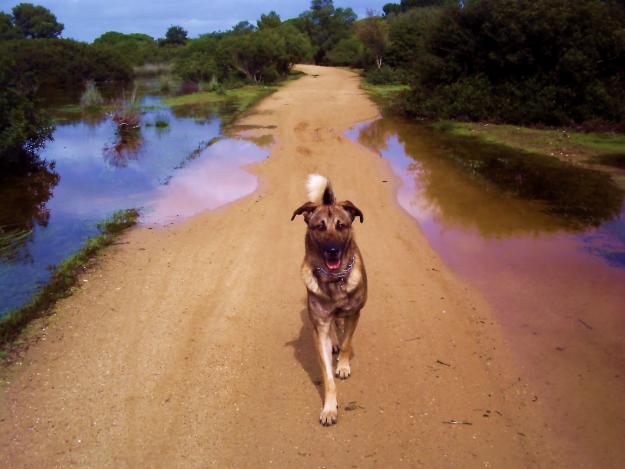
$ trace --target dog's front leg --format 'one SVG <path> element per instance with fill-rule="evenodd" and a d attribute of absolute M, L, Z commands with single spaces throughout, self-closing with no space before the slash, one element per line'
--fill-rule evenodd
<path fill-rule="evenodd" d="M 344 318 L 344 334 L 343 339 L 340 345 L 340 349 L 336 371 L 336 376 L 342 379 L 346 379 L 350 376 L 351 372 L 350 359 L 352 339 L 360 316 L 360 312 Z"/>
<path fill-rule="evenodd" d="M 334 379 L 332 361 L 332 342 L 330 336 L 330 330 L 332 319 L 329 317 L 327 321 L 315 324 L 315 340 L 323 378 L 324 388 L 324 405 L 320 417 L 320 423 L 325 426 L 334 425 L 337 420 L 337 404 L 336 387 Z"/>

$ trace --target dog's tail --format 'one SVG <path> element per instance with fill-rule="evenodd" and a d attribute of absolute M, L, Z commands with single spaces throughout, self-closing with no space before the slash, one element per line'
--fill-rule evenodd
<path fill-rule="evenodd" d="M 327 205 L 331 205 L 335 203 L 335 197 L 329 180 L 324 176 L 317 174 L 312 174 L 308 176 L 307 185 L 308 194 L 310 202 Z"/>

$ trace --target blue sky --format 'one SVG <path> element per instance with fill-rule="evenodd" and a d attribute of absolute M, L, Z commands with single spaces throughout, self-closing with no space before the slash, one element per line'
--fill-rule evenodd
<path fill-rule="evenodd" d="M 262 14 L 274 9 L 284 19 L 294 17 L 309 7 L 310 0 L 272 0 L 268 1 L 250 0 L 178 0 L 174 1 L 158 0 L 21 0 L 44 6 L 52 11 L 65 26 L 63 36 L 89 42 L 106 31 L 135 32 L 145 33 L 155 37 L 162 37 L 169 25 L 182 25 L 192 37 L 208 32 L 228 29 L 243 19 L 254 23 Z M 356 0 L 346 1 L 334 0 L 335 7 L 352 7 L 359 17 L 365 16 L 368 8 L 380 12 L 383 5 L 392 0 Z M 20 0 L 0 0 L 0 11 L 9 12 Z"/>

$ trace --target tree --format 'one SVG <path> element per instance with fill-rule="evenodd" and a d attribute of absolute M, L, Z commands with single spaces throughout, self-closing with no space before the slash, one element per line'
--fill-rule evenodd
<path fill-rule="evenodd" d="M 150 36 L 145 34 L 135 33 L 126 34 L 114 31 L 110 31 L 103 34 L 94 40 L 93 45 L 103 49 L 109 49 L 124 57 L 133 65 L 140 65 L 150 62 L 154 63 L 162 60 L 159 56 L 159 52 L 164 52 L 166 48 L 158 48 L 155 40 Z"/>
<path fill-rule="evenodd" d="M 364 48 L 363 44 L 356 35 L 345 39 L 338 42 L 336 46 L 327 53 L 329 61 L 332 65 L 357 67 L 363 64 Z"/>
<path fill-rule="evenodd" d="M 30 3 L 22 3 L 15 6 L 12 10 L 14 24 L 22 37 L 29 38 L 54 38 L 59 37 L 65 26 L 58 22 L 55 16 L 47 8 L 40 6 L 36 6 Z"/>
<path fill-rule="evenodd" d="M 173 45 L 175 46 L 180 45 L 184 45 L 187 41 L 187 31 L 180 26 L 173 26 L 169 27 L 163 40 L 161 40 L 161 44 L 166 45 Z"/>
<path fill-rule="evenodd" d="M 353 32 L 353 25 L 356 20 L 357 16 L 351 8 L 335 8 L 332 0 L 312 0 L 310 9 L 300 15 L 298 23 L 301 29 L 308 34 L 312 44 L 316 48 L 315 59 L 315 63 L 324 63 L 328 62 L 327 53 L 340 41 L 349 37 Z"/>
<path fill-rule="evenodd" d="M 8 51 L 6 47 L 0 47 L 0 174 L 4 176 L 30 169 L 37 160 L 36 154 L 51 137 L 52 129 L 50 120 L 39 104 L 36 96 L 37 84 L 32 74 L 21 68 Z"/>
<path fill-rule="evenodd" d="M 625 11 L 614 3 L 595 0 L 480 0 L 465 3 L 464 8 L 440 8 L 440 17 L 423 42 L 422 61 L 412 74 L 411 94 L 408 104 L 415 114 L 448 118 L 493 119 L 519 124 L 538 123 L 553 125 L 566 125 L 592 120 L 621 123 L 625 120 Z M 429 9 L 415 9 L 410 12 Z"/>
<path fill-rule="evenodd" d="M 386 17 L 392 14 L 397 14 L 401 13 L 402 9 L 400 4 L 392 3 L 388 3 L 383 6 L 383 11 Z"/>
<path fill-rule="evenodd" d="M 384 56 L 389 44 L 388 24 L 380 16 L 371 16 L 357 23 L 357 34 L 361 41 L 374 57 L 377 68 L 380 69 L 382 65 Z"/>
<path fill-rule="evenodd" d="M 274 11 L 272 11 L 267 14 L 262 14 L 260 19 L 257 22 L 258 29 L 263 30 L 261 29 L 274 28 L 280 26 L 281 22 L 281 17 Z"/>
<path fill-rule="evenodd" d="M 20 37 L 19 32 L 13 23 L 13 19 L 11 15 L 1 12 L 0 13 L 0 40 L 5 40 L 16 39 Z"/>

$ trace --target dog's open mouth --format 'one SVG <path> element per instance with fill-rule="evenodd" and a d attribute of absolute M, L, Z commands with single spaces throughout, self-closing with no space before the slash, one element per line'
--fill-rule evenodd
<path fill-rule="evenodd" d="M 336 250 L 329 250 L 324 252 L 324 259 L 327 267 L 331 270 L 335 270 L 339 268 L 341 264 L 341 252 Z"/>

